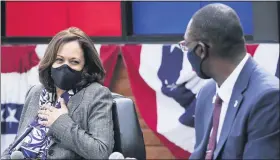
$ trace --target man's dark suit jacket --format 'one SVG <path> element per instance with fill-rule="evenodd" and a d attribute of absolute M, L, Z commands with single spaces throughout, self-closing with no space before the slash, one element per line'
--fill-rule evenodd
<path fill-rule="evenodd" d="M 247 61 L 238 78 L 235 84 L 227 111 L 219 140 L 215 150 L 213 159 L 280 159 L 280 134 L 279 130 L 280 126 L 279 111 L 280 113 L 279 98 L 279 78 L 269 74 L 264 70 L 250 57 Z M 195 113 L 195 122 L 196 142 L 194 151 L 191 155 L 190 159 L 204 159 L 208 141 L 212 124 L 212 113 L 214 108 L 212 103 L 213 97 L 216 92 L 216 82 L 211 80 L 198 94 L 197 103 Z M 236 106 L 236 101 L 238 102 Z"/>

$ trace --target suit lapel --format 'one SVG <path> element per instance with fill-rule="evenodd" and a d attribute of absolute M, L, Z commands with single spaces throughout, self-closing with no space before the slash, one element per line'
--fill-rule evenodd
<path fill-rule="evenodd" d="M 206 99 L 208 100 L 201 104 L 207 107 L 204 107 L 205 110 L 203 114 L 205 115 L 202 115 L 206 118 L 204 120 L 205 126 L 204 135 L 199 146 L 197 146 L 199 153 L 198 151 L 199 156 L 197 158 L 199 157 L 199 159 L 204 159 L 205 157 L 205 151 L 207 150 L 207 146 L 210 134 L 212 127 L 212 117 L 214 108 L 212 104 L 212 99 Z M 216 88 L 214 84 L 213 87 L 213 92 L 205 97 L 212 97 L 214 96 L 216 92 Z"/>
<path fill-rule="evenodd" d="M 224 121 L 223 126 L 221 131 L 219 140 L 214 153 L 214 159 L 216 159 L 226 141 L 230 132 L 232 125 L 233 122 L 235 118 L 240 105 L 241 104 L 243 99 L 243 95 L 240 93 L 236 93 L 236 95 L 232 95 L 231 101 L 230 101 L 226 115 Z"/>
<path fill-rule="evenodd" d="M 204 159 L 205 155 L 206 152 L 203 151 L 207 151 L 208 139 L 209 141 L 210 133 L 212 128 L 213 114 L 214 108 L 212 104 L 212 100 L 210 103 L 207 103 L 212 105 L 206 108 L 209 108 L 208 114 L 209 113 L 208 117 L 205 119 L 207 123 L 207 127 L 205 136 L 203 138 L 203 145 L 201 145 L 205 148 L 202 149 L 203 153 L 202 154 Z M 214 96 L 213 94 L 212 98 Z"/>
<path fill-rule="evenodd" d="M 68 104 L 67 105 L 67 106 L 69 110 L 69 115 L 72 116 L 74 111 L 75 111 L 80 104 L 83 98 L 83 96 L 85 92 L 86 89 L 84 88 L 81 90 L 73 96 L 71 97 Z"/>
<path fill-rule="evenodd" d="M 231 128 L 237 113 L 240 107 L 243 107 L 241 106 L 243 99 L 243 94 L 247 87 L 253 70 L 256 67 L 256 63 L 251 59 L 253 58 L 249 57 L 237 80 L 235 84 L 228 107 L 224 121 L 223 126 L 221 131 L 219 140 L 214 153 L 214 159 L 216 159 L 225 143 L 231 130 Z"/>
<path fill-rule="evenodd" d="M 66 105 L 68 109 L 70 117 L 72 117 L 73 114 L 76 109 L 77 109 L 81 102 L 83 98 L 83 96 L 85 92 L 85 88 L 81 90 L 80 91 L 70 98 L 68 104 Z M 55 143 L 53 142 L 57 140 L 55 138 L 54 141 L 51 142 L 50 146 L 54 145 Z"/>

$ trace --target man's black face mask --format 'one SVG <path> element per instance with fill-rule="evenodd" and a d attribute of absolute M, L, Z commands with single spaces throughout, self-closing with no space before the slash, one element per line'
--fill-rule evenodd
<path fill-rule="evenodd" d="M 204 59 L 208 58 L 208 49 L 207 45 L 201 45 L 199 42 L 193 49 L 188 51 L 187 56 L 190 63 L 193 69 L 197 74 L 200 78 L 204 79 L 208 79 L 212 78 L 208 76 L 203 72 L 202 67 L 202 63 L 206 60 Z M 201 57 L 200 57 L 195 53 L 195 49 L 196 50 L 198 46 L 204 47 L 206 51 L 206 55 L 201 59 Z"/>

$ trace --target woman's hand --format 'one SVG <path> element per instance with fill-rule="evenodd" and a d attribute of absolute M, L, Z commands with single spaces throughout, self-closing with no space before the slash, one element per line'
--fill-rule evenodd
<path fill-rule="evenodd" d="M 60 102 L 61 106 L 59 109 L 48 105 L 44 105 L 38 112 L 38 117 L 42 119 L 40 119 L 39 118 L 38 123 L 44 126 L 50 127 L 54 122 L 57 118 L 63 114 L 67 114 L 68 113 L 68 109 L 65 103 L 63 97 Z M 43 119 L 45 120 L 42 120 Z"/>

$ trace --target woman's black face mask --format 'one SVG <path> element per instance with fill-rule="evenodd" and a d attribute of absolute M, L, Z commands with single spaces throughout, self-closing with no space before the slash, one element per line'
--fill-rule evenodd
<path fill-rule="evenodd" d="M 82 71 L 78 71 L 74 70 L 66 64 L 63 65 L 57 68 L 51 68 L 51 76 L 54 81 L 55 86 L 63 90 L 69 90 L 75 88 L 77 83 L 81 80 L 81 77 Z"/>

